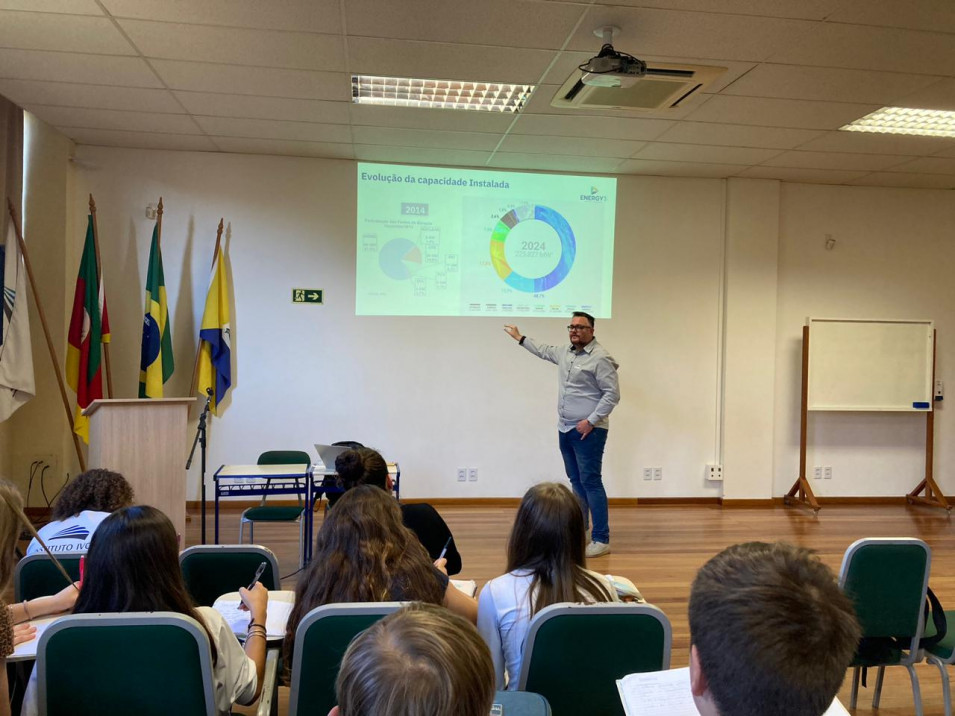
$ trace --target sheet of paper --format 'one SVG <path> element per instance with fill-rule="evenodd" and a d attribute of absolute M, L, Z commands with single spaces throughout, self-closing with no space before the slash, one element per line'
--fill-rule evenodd
<path fill-rule="evenodd" d="M 689 667 L 665 671 L 631 674 L 616 682 L 627 716 L 699 716 L 692 698 L 690 687 Z"/>
<path fill-rule="evenodd" d="M 689 667 L 665 671 L 631 674 L 616 682 L 627 716 L 699 716 L 693 700 L 690 685 Z M 837 697 L 823 716 L 850 716 Z"/>
<path fill-rule="evenodd" d="M 269 591 L 266 627 L 266 632 L 267 639 L 282 639 L 285 635 L 287 622 L 294 603 L 294 591 L 286 590 Z M 238 609 L 241 602 L 237 591 L 220 596 L 212 605 L 224 618 L 238 637 L 246 637 L 250 617 L 249 612 Z"/>
<path fill-rule="evenodd" d="M 475 580 L 468 580 L 450 579 L 449 582 L 460 591 L 464 592 L 467 596 L 474 597 L 477 587 Z"/>
<path fill-rule="evenodd" d="M 64 614 L 59 614 L 29 621 L 37 630 L 35 637 L 29 641 L 17 645 L 12 655 L 6 659 L 9 661 L 16 661 L 32 659 L 36 658 L 38 642 L 41 635 L 48 625 L 60 618 Z"/>

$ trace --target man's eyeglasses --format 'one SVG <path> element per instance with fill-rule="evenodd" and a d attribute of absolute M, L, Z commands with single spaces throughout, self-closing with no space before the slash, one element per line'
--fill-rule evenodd
<path fill-rule="evenodd" d="M 566 329 L 570 332 L 577 331 L 592 330 L 592 327 L 584 325 L 568 325 Z"/>

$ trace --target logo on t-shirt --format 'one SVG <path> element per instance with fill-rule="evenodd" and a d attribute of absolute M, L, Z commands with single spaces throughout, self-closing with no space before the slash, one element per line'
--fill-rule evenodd
<path fill-rule="evenodd" d="M 90 533 L 88 528 L 80 525 L 74 525 L 61 530 L 48 538 L 48 540 L 63 540 L 67 539 L 76 540 L 84 540 L 88 538 Z"/>

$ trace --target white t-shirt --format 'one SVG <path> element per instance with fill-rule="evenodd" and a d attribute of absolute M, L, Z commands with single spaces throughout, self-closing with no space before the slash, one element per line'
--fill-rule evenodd
<path fill-rule="evenodd" d="M 198 607 L 197 610 L 208 629 L 216 650 L 217 658 L 213 668 L 213 677 L 215 689 L 215 704 L 217 713 L 223 716 L 228 716 L 234 703 L 246 705 L 252 702 L 257 686 L 257 675 L 255 663 L 244 651 L 225 619 L 212 607 Z M 20 716 L 38 716 L 38 693 L 37 670 L 34 668 L 25 692 Z"/>
<path fill-rule="evenodd" d="M 88 551 L 92 536 L 99 525 L 111 513 L 87 510 L 64 520 L 50 522 L 41 528 L 38 533 L 53 554 L 58 554 L 82 553 Z M 27 551 L 27 556 L 46 553 L 35 537 L 29 545 Z"/>
<path fill-rule="evenodd" d="M 533 577 L 531 571 L 517 570 L 491 580 L 485 585 L 480 594 L 477 627 L 490 649 L 495 669 L 498 689 L 505 689 L 505 672 L 507 676 L 506 690 L 516 690 L 523 660 L 525 643 L 530 622 L 531 599 L 529 593 Z M 584 570 L 603 586 L 613 601 L 619 601 L 616 591 L 605 577 L 589 570 Z"/>

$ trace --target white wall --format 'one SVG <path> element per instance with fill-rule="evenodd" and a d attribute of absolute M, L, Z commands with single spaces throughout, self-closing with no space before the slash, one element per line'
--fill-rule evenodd
<path fill-rule="evenodd" d="M 502 320 L 477 318 L 360 318 L 354 316 L 355 164 L 347 161 L 80 147 L 64 254 L 69 294 L 82 244 L 87 193 L 96 197 L 113 336 L 113 369 L 119 397 L 136 395 L 145 267 L 152 224 L 144 208 L 164 196 L 163 246 L 177 367 L 166 394 L 180 396 L 188 390 L 217 221 L 224 215 L 233 271 L 235 383 L 231 399 L 211 427 L 209 464 L 252 462 L 266 448 L 307 448 L 314 442 L 357 439 L 402 462 L 405 495 L 413 497 L 517 497 L 534 481 L 563 477 L 555 438 L 555 369 L 520 350 L 501 332 Z M 621 363 L 622 402 L 614 414 L 604 473 L 611 496 L 765 498 L 788 491 L 798 467 L 799 337 L 806 316 L 930 317 L 939 323 L 939 376 L 945 378 L 946 354 L 953 348 L 952 326 L 955 207 L 951 192 L 793 185 L 762 181 L 626 177 L 619 180 L 613 319 L 598 321 L 597 335 Z M 813 485 L 821 495 L 901 495 L 917 483 L 922 461 L 923 427 L 914 416 L 828 415 L 812 419 L 810 464 L 833 465 L 834 480 Z M 936 473 L 943 488 L 955 494 L 951 468 L 952 421 L 937 415 Z M 520 330 L 546 341 L 565 341 L 565 319 L 525 319 Z M 291 305 L 292 287 L 320 287 L 327 293 L 325 306 Z M 702 466 L 722 457 L 725 484 L 705 482 Z M 456 467 L 479 467 L 478 483 L 456 483 Z M 663 467 L 663 481 L 643 482 L 642 467 Z M 22 433 L 24 455 L 40 447 L 33 435 Z M 199 497 L 196 470 L 189 477 L 188 497 Z M 834 252 L 822 248 L 828 233 L 838 241 Z M 189 444 L 168 446 L 186 456 Z"/>

